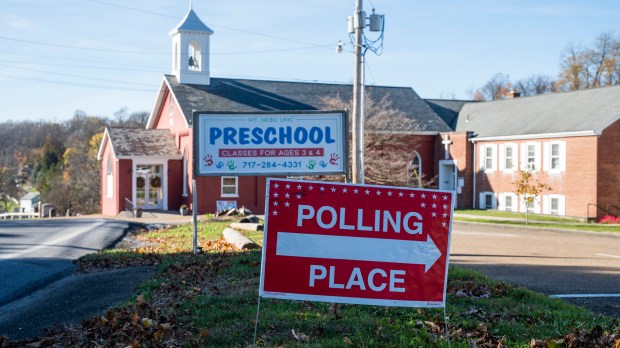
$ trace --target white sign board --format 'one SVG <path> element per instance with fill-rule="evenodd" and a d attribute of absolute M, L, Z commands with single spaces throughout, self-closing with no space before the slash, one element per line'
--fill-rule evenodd
<path fill-rule="evenodd" d="M 194 112 L 194 124 L 195 171 L 198 176 L 249 175 L 290 175 L 345 174 L 347 167 L 347 121 L 345 112 L 332 111 L 325 112 L 267 113 L 216 113 Z"/>

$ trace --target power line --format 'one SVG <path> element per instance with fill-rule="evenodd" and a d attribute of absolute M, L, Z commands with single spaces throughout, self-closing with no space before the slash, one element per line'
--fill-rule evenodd
<path fill-rule="evenodd" d="M 29 58 L 46 58 L 62 60 L 70 61 L 83 62 L 86 60 L 82 58 L 63 57 L 48 55 L 36 54 L 28 53 L 28 54 L 16 52 L 2 51 L 0 49 L 0 53 L 6 54 L 17 55 L 25 56 Z M 152 67 L 140 65 L 119 63 L 114 61 L 113 65 L 118 66 L 133 67 L 141 69 L 149 69 L 155 71 L 161 71 L 160 67 Z M 88 62 L 92 63 L 111 64 L 109 60 L 107 61 L 96 60 L 88 59 Z"/>
<path fill-rule="evenodd" d="M 55 80 L 51 80 L 36 78 L 25 78 L 22 76 L 16 76 L 4 74 L 0 74 L 0 78 L 1 77 L 25 81 L 30 81 L 47 83 L 61 85 L 67 85 L 71 86 L 92 88 L 99 89 L 111 90 L 120 91 L 128 91 L 147 92 L 152 93 L 156 90 L 155 88 L 151 89 L 132 88 L 122 87 L 115 87 L 98 85 L 94 85 L 78 83 L 61 81 Z"/>
<path fill-rule="evenodd" d="M 127 71 L 135 71 L 152 72 L 156 72 L 160 73 L 162 69 L 158 69 L 152 68 L 151 69 L 145 68 L 138 68 L 108 67 L 99 66 L 81 65 L 69 64 L 47 63 L 37 63 L 21 61 L 0 60 L 0 63 L 16 64 L 21 65 L 49 66 L 64 67 L 83 69 L 100 70 L 109 70 L 116 71 L 114 70 Z"/>
<path fill-rule="evenodd" d="M 225 29 L 268 38 L 300 44 L 312 47 L 321 48 L 328 48 L 326 45 L 319 45 L 302 41 L 258 32 L 232 27 L 209 22 L 209 26 L 218 27 Z M 105 5 L 122 8 L 138 12 L 170 18 L 174 18 L 178 20 L 180 19 L 175 16 L 170 15 L 161 13 L 128 6 L 126 6 L 99 0 L 88 0 L 88 1 Z M 335 46 L 331 45 L 329 49 L 331 49 Z"/>
<path fill-rule="evenodd" d="M 59 73 L 42 70 L 29 68 L 20 67 L 9 65 L 4 64 L 0 64 L 2 66 L 10 68 L 23 70 L 42 73 L 60 76 L 70 77 L 90 80 L 116 83 L 132 85 L 148 86 L 152 86 L 152 84 L 139 83 L 135 82 L 130 82 L 108 79 L 97 78 L 63 73 Z"/>
<path fill-rule="evenodd" d="M 113 53 L 136 54 L 160 55 L 169 54 L 169 53 L 158 52 L 138 51 L 119 50 L 115 49 L 97 48 L 78 46 L 74 46 L 29 40 L 0 36 L 0 40 L 4 40 L 24 43 L 31 44 L 71 49 L 93 51 Z M 330 43 L 329 44 L 315 45 L 313 44 L 309 46 L 285 49 L 274 49 L 268 50 L 248 51 L 220 52 L 212 52 L 211 55 L 231 55 L 254 54 L 272 53 L 320 48 L 323 49 L 332 49 L 334 45 Z"/>
<path fill-rule="evenodd" d="M 240 51 L 228 52 L 210 53 L 213 55 L 227 55 L 248 54 L 252 54 L 271 53 L 284 52 L 293 51 L 306 50 L 318 48 L 333 48 L 334 44 L 327 44 L 325 45 L 320 45 L 309 47 L 304 47 L 285 49 L 262 50 L 256 51 Z"/>
<path fill-rule="evenodd" d="M 84 47 L 67 45 L 61 44 L 49 43 L 31 40 L 20 39 L 2 36 L 0 36 L 0 40 L 4 40 L 24 43 L 55 47 L 72 49 L 83 50 L 95 51 L 100 52 L 121 53 L 134 54 L 157 54 L 159 55 L 168 54 L 170 53 L 158 52 L 135 51 L 112 49 L 102 48 Z"/>

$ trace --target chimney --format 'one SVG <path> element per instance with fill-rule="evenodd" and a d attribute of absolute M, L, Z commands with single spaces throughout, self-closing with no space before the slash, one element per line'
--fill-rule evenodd
<path fill-rule="evenodd" d="M 510 99 L 519 98 L 521 95 L 521 93 L 517 91 L 513 90 L 512 90 L 508 92 L 506 96 L 506 99 Z"/>

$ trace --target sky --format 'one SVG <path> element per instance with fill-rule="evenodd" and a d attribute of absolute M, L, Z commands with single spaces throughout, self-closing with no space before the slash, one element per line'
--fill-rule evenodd
<path fill-rule="evenodd" d="M 170 32 L 186 14 L 191 3 L 187 0 L 1 0 L 0 8 L 0 122 L 27 120 L 63 121 L 69 119 L 79 110 L 93 116 L 111 117 L 124 107 L 128 113 L 146 111 L 150 113 L 163 75 L 170 73 L 172 57 Z M 558 75 L 561 52 L 570 44 L 590 46 L 602 32 L 618 32 L 620 20 L 620 0 L 532 0 L 512 1 L 486 0 L 363 0 L 364 11 L 386 15 L 382 55 L 366 54 L 366 83 L 375 85 L 412 87 L 422 98 L 465 99 L 497 73 L 507 74 L 514 81 L 536 74 L 543 74 L 554 78 Z M 354 56 L 347 29 L 347 18 L 354 12 L 355 0 L 193 0 L 192 6 L 202 21 L 215 32 L 211 37 L 211 77 L 347 83 L 353 82 Z M 336 53 L 338 41 L 345 43 L 343 53 Z M 377 35 L 366 30 L 366 35 L 372 39 Z"/>

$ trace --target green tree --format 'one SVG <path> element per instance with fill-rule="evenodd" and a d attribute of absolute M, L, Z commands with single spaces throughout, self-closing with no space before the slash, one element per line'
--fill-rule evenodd
<path fill-rule="evenodd" d="M 8 212 L 10 208 L 11 199 L 16 197 L 19 191 L 17 186 L 15 182 L 15 172 L 14 168 L 9 167 L 0 165 L 0 200 L 4 205 L 4 210 Z"/>

